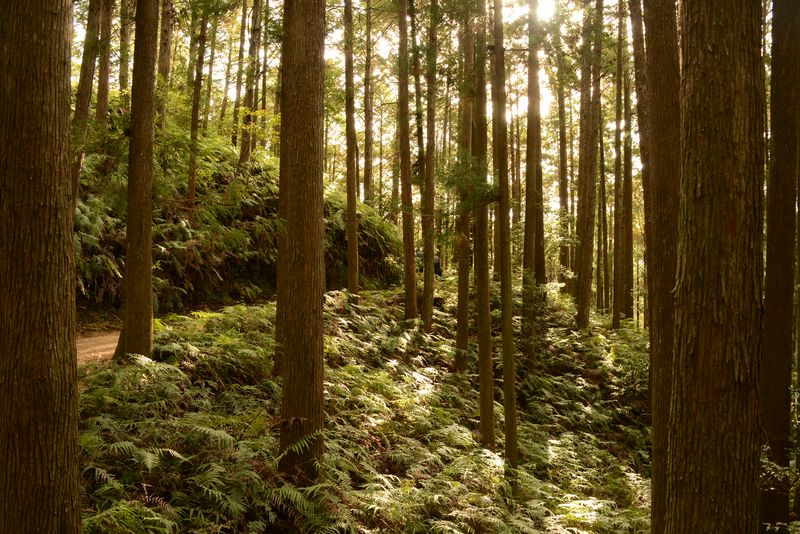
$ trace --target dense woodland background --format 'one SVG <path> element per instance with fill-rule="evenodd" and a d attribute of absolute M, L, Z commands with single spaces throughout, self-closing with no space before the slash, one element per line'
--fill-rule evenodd
<path fill-rule="evenodd" d="M 0 344 L 0 532 L 571 532 L 735 533 L 800 531 L 800 491 L 795 449 L 800 326 L 796 280 L 800 53 L 800 4 L 792 0 L 581 0 L 362 0 L 355 2 L 238 0 L 39 0 L 0 5 Z M 76 338 L 99 328 L 121 328 L 114 360 L 76 367 Z"/>

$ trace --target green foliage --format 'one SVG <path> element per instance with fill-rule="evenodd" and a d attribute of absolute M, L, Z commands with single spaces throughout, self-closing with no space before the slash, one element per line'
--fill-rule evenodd
<path fill-rule="evenodd" d="M 320 483 L 300 489 L 284 481 L 278 471 L 278 424 L 281 382 L 271 375 L 275 305 L 228 307 L 219 312 L 196 312 L 189 316 L 171 316 L 157 325 L 155 352 L 161 363 L 141 358 L 125 366 L 83 367 L 80 440 L 86 498 L 84 532 L 454 532 L 464 533 L 511 532 L 646 532 L 648 528 L 647 436 L 640 414 L 622 402 L 639 396 L 643 334 L 632 329 L 608 337 L 570 332 L 560 304 L 544 311 L 545 337 L 534 360 L 520 362 L 520 467 L 514 489 L 505 477 L 503 456 L 481 448 L 477 441 L 478 403 L 474 362 L 464 377 L 452 373 L 454 319 L 449 308 L 435 313 L 432 333 L 406 328 L 399 293 L 363 291 L 359 305 L 351 304 L 346 292 L 330 292 L 325 296 L 326 400 L 325 454 Z M 502 401 L 496 401 L 498 450 L 502 450 Z M 292 446 L 307 447 L 307 439 Z"/>

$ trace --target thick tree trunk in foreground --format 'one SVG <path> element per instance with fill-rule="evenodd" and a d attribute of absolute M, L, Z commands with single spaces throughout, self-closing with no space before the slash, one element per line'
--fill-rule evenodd
<path fill-rule="evenodd" d="M 158 42 L 158 0 L 138 0 L 136 15 L 136 33 L 134 45 L 133 81 L 131 99 L 131 123 L 129 153 L 129 170 L 127 196 L 127 210 L 126 271 L 124 281 L 124 298 L 123 325 L 114 359 L 123 359 L 128 354 L 138 354 L 150 357 L 152 349 L 152 322 L 153 306 L 152 283 L 152 212 L 154 97 L 156 54 Z"/>
<path fill-rule="evenodd" d="M 761 443 L 758 416 L 758 394 L 761 311 L 761 275 L 760 271 L 762 202 L 764 77 L 761 55 L 761 3 L 747 0 L 726 0 L 713 5 L 697 0 L 683 0 L 681 11 L 683 73 L 681 86 L 682 120 L 682 159 L 675 325 L 676 340 L 668 444 L 666 533 L 707 532 L 733 532 L 752 533 L 758 530 L 758 503 Z"/>
<path fill-rule="evenodd" d="M 399 0 L 398 6 L 399 28 L 399 46 L 398 59 L 399 63 L 398 86 L 398 110 L 401 195 L 404 265 L 405 319 L 414 319 L 417 315 L 416 290 L 416 275 L 414 241 L 414 227 L 413 206 L 411 186 L 411 164 L 409 122 L 409 104 L 408 85 L 409 81 L 408 54 L 407 5 L 406 0 Z"/>
<path fill-rule="evenodd" d="M 81 503 L 77 433 L 78 403 L 75 338 L 73 218 L 69 110 L 70 1 L 64 0 L 0 2 L 0 67 L 4 76 L 0 88 L 0 295 L 0 433 L 0 532 L 77 534 L 80 530 Z"/>
<path fill-rule="evenodd" d="M 313 484 L 318 474 L 316 464 L 322 460 L 324 405 L 323 379 L 323 296 L 325 287 L 323 205 L 323 128 L 324 112 L 323 105 L 325 6 L 324 0 L 308 0 L 304 2 L 287 2 L 284 9 L 283 82 L 286 90 L 282 102 L 280 173 L 282 177 L 280 194 L 285 207 L 286 233 L 279 250 L 278 275 L 278 313 L 285 315 L 285 324 L 293 326 L 283 331 L 284 382 L 281 409 L 280 449 L 284 454 L 279 464 L 280 470 L 301 485 Z M 309 441 L 308 445 L 296 451 L 286 449 L 304 439 Z"/>
<path fill-rule="evenodd" d="M 790 0 L 775 0 L 774 5 L 770 113 L 771 111 L 772 153 L 767 193 L 767 226 L 765 308 L 763 328 L 763 359 L 761 365 L 761 417 L 770 450 L 769 459 L 788 470 L 790 461 L 787 452 L 791 438 L 791 396 L 794 269 L 795 207 L 798 155 L 798 114 L 786 111 L 795 109 L 800 93 L 797 86 L 800 79 L 800 3 Z M 789 485 L 784 481 L 772 490 L 767 487 L 761 492 L 761 523 L 789 523 Z"/>
<path fill-rule="evenodd" d="M 646 233 L 650 334 L 650 390 L 652 421 L 652 487 L 651 528 L 654 533 L 663 532 L 667 503 L 666 497 L 667 429 L 671 399 L 674 326 L 674 288 L 677 256 L 678 180 L 681 164 L 681 144 L 680 127 L 681 113 L 677 26 L 674 1 L 670 0 L 644 0 L 645 39 L 647 58 L 648 118 L 650 129 L 650 195 L 645 182 L 645 208 L 649 225 Z"/>

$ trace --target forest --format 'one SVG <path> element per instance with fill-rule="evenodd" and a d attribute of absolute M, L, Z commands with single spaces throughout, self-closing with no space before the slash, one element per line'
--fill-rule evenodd
<path fill-rule="evenodd" d="M 153 533 L 610 533 L 699 534 L 800 533 L 800 209 L 800 1 L 791 0 L 36 0 L 0 4 L 0 534 Z"/>

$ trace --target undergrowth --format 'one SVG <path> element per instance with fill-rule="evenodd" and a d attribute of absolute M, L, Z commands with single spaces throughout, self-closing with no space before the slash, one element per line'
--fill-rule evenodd
<path fill-rule="evenodd" d="M 82 367 L 81 435 L 84 487 L 84 532 L 365 532 L 525 533 L 648 532 L 648 438 L 646 426 L 646 335 L 630 327 L 612 335 L 596 325 L 593 335 L 570 331 L 571 306 L 552 293 L 550 306 L 543 314 L 535 359 L 519 361 L 520 466 L 514 491 L 505 479 L 503 457 L 478 445 L 477 375 L 474 363 L 463 377 L 449 372 L 454 354 L 451 280 L 439 285 L 446 294 L 444 309 L 435 311 L 433 332 L 426 334 L 404 322 L 398 293 L 363 291 L 360 305 L 351 305 L 343 292 L 326 294 L 326 399 L 325 456 L 320 484 L 299 489 L 283 480 L 277 470 L 278 426 L 281 384 L 271 375 L 275 305 L 228 307 L 221 311 L 169 317 L 157 323 L 155 361 L 141 358 L 123 367 L 112 365 Z M 497 450 L 502 451 L 501 369 L 496 365 Z"/>

